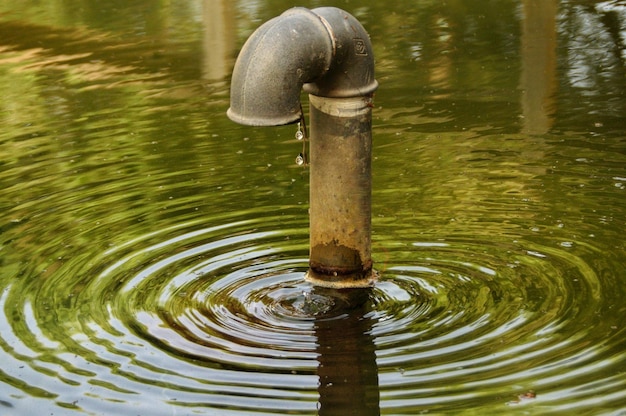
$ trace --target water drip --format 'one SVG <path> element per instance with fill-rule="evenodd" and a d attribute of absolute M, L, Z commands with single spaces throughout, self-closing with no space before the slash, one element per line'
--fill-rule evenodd
<path fill-rule="evenodd" d="M 371 121 L 372 96 L 378 85 L 374 77 L 374 59 L 368 35 L 358 20 L 343 10 L 331 6 L 310 10 L 303 8 L 293 8 L 260 26 L 245 43 L 234 67 L 231 86 L 231 104 L 227 115 L 234 121 L 244 125 L 270 126 L 294 123 L 303 119 L 300 93 L 302 89 L 309 93 L 310 109 L 310 196 L 310 254 L 308 280 L 319 286 L 338 288 L 367 287 L 372 286 L 375 276 L 372 268 L 371 251 Z M 302 165 L 306 160 L 303 154 L 295 162 Z"/>

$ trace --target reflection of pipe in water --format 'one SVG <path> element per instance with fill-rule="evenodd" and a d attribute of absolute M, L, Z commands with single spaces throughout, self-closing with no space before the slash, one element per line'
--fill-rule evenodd
<path fill-rule="evenodd" d="M 379 399 L 378 370 L 376 360 L 374 338 L 371 332 L 374 321 L 366 315 L 369 302 L 365 301 L 369 295 L 369 290 L 348 290 L 348 292 L 316 287 L 313 292 L 330 298 L 353 297 L 348 303 L 355 305 L 342 315 L 326 318 L 320 315 L 315 324 L 315 333 L 318 341 L 319 411 L 319 416 L 372 416 L 380 414 Z M 354 299 L 355 295 L 361 299 Z"/>
<path fill-rule="evenodd" d="M 556 104 L 556 99 L 555 95 L 557 87 L 556 64 L 556 52 L 557 34 L 556 30 L 557 0 L 523 0 L 523 6 L 524 16 L 522 26 L 522 73 L 521 77 L 523 124 L 522 132 L 528 134 L 543 134 L 548 132 L 552 125 Z"/>
<path fill-rule="evenodd" d="M 231 2 L 227 0 L 203 0 L 203 12 L 202 16 L 204 25 L 203 52 L 204 56 L 203 65 L 203 78 L 210 80 L 218 80 L 223 78 L 229 74 L 230 66 L 231 53 L 234 49 L 235 45 L 233 33 L 234 20 Z"/>
<path fill-rule="evenodd" d="M 371 118 L 372 96 L 377 87 L 374 77 L 374 60 L 369 37 L 359 22 L 345 11 L 330 6 L 314 9 L 294 8 L 265 23 L 252 34 L 243 47 L 233 70 L 231 89 L 231 105 L 227 115 L 234 121 L 245 125 L 268 126 L 298 122 L 303 116 L 300 103 L 300 93 L 302 88 L 309 93 L 311 111 L 310 130 L 310 267 L 307 278 L 316 285 L 332 287 L 366 287 L 371 285 L 374 278 L 371 256 Z"/>

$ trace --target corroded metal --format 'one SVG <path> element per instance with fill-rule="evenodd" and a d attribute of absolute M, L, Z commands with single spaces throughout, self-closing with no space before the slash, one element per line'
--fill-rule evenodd
<path fill-rule="evenodd" d="M 310 145 L 310 268 L 307 278 L 315 284 L 334 287 L 365 287 L 371 285 L 373 279 L 371 253 L 371 97 L 341 98 L 327 98 L 310 95 L 311 140 Z"/>
<path fill-rule="evenodd" d="M 310 225 L 310 268 L 306 278 L 316 285 L 330 287 L 366 287 L 372 285 L 375 275 L 372 268 L 371 251 L 371 120 L 372 96 L 378 85 L 374 77 L 374 59 L 369 37 L 360 23 L 346 11 L 332 7 L 323 7 L 314 9 L 294 8 L 267 22 L 257 29 L 244 45 L 235 65 L 231 85 L 231 105 L 227 114 L 234 121 L 245 125 L 268 126 L 295 123 L 303 118 L 300 94 L 302 89 L 310 94 Z"/>

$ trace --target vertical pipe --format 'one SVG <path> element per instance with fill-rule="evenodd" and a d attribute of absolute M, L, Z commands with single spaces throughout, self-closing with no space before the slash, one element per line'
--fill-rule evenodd
<path fill-rule="evenodd" d="M 371 249 L 371 109 L 372 103 L 371 96 L 347 98 L 331 98 L 309 95 L 310 107 L 310 268 L 306 279 L 319 286 L 340 288 L 372 286 L 375 275 L 372 270 Z"/>
<path fill-rule="evenodd" d="M 300 93 L 302 89 L 309 93 L 310 105 L 310 267 L 306 278 L 315 285 L 336 288 L 354 288 L 371 286 L 375 278 L 372 268 L 371 251 L 371 97 L 379 84 L 374 78 L 374 61 L 372 47 L 367 32 L 356 19 L 345 11 L 332 7 L 323 7 L 314 9 L 294 8 L 267 22 L 257 29 L 246 42 L 235 64 L 231 85 L 231 106 L 227 113 L 232 120 L 242 124 L 260 126 L 288 124 L 298 121 L 301 117 Z"/>

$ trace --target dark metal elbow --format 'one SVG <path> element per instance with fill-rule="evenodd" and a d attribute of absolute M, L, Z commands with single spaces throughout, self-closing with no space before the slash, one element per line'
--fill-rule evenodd
<path fill-rule="evenodd" d="M 313 95 L 332 98 L 344 98 L 372 95 L 378 85 L 374 77 L 374 58 L 368 34 L 359 22 L 347 12 L 333 7 L 323 7 L 311 10 L 304 8 L 294 8 L 267 22 L 257 29 L 245 43 L 235 64 L 231 84 L 231 104 L 227 113 L 230 119 L 240 124 L 260 126 L 282 125 L 298 121 L 301 116 L 300 93 L 302 89 Z"/>

